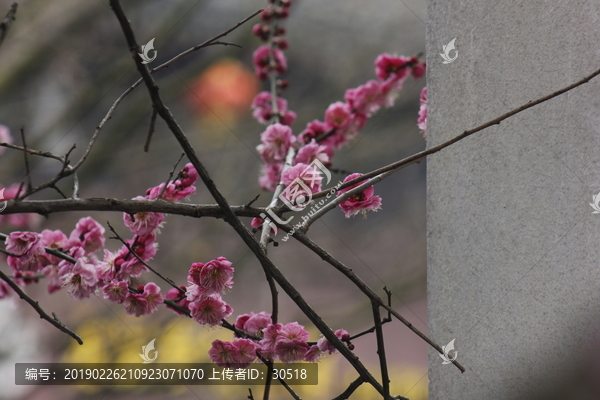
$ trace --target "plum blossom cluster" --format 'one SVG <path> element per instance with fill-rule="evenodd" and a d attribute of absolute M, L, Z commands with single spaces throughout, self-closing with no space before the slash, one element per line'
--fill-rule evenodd
<path fill-rule="evenodd" d="M 186 310 L 191 317 L 199 323 L 204 325 L 215 326 L 220 324 L 222 320 L 230 316 L 233 311 L 232 307 L 222 299 L 223 292 L 233 286 L 233 277 L 234 269 L 231 262 L 224 257 L 218 257 L 217 259 L 204 263 L 193 263 L 189 270 L 187 280 L 188 285 L 183 287 L 170 289 L 167 293 L 166 298 L 175 302 L 183 311 L 170 306 L 169 307 L 179 314 L 184 314 Z"/>
<path fill-rule="evenodd" d="M 261 143 L 256 147 L 264 163 L 259 180 L 262 189 L 273 191 L 281 180 L 288 187 L 303 169 L 316 159 L 327 167 L 331 165 L 334 152 L 350 142 L 365 125 L 368 119 L 383 106 L 391 107 L 405 80 L 411 75 L 417 80 L 425 74 L 425 64 L 416 57 L 405 57 L 382 54 L 375 61 L 375 74 L 378 80 L 370 80 L 364 84 L 346 91 L 343 102 L 335 102 L 326 109 L 323 120 L 314 120 L 308 123 L 305 129 L 296 137 L 288 123 L 277 122 L 269 125 L 261 135 Z M 340 206 L 347 217 L 355 216 L 360 210 L 375 210 L 381 207 L 381 197 L 373 196 L 372 188 L 361 195 L 367 196 L 367 202 L 356 197 Z M 285 159 L 290 147 L 296 151 L 291 168 L 284 168 Z M 262 92 L 255 98 L 255 103 L 269 104 L 270 96 L 268 92 Z M 269 107 L 254 108 L 254 116 L 261 122 L 270 121 L 260 114 Z M 314 193 L 321 190 L 320 180 L 307 186 Z M 284 99 L 277 98 L 279 103 L 286 106 Z M 354 212 L 350 213 L 349 206 Z M 347 177 L 345 181 L 353 178 Z"/>
<path fill-rule="evenodd" d="M 253 339 L 236 337 L 232 342 L 218 340 L 214 341 L 208 353 L 212 361 L 220 366 L 227 367 L 245 368 L 258 357 L 262 360 L 279 360 L 285 363 L 305 361 L 310 362 L 316 362 L 325 354 L 333 354 L 335 350 L 334 346 L 324 338 L 319 339 L 316 343 L 309 343 L 309 334 L 304 327 L 296 322 L 291 322 L 284 325 L 280 323 L 273 323 L 271 315 L 264 312 L 239 315 L 235 323 L 236 333 L 243 332 Z M 347 331 L 341 329 L 334 332 L 337 337 L 351 346 L 350 337 Z"/>
<path fill-rule="evenodd" d="M 156 239 L 165 218 L 164 213 L 140 212 L 132 215 L 124 213 L 123 222 L 133 235 L 116 253 L 105 248 L 105 228 L 91 217 L 81 218 L 68 236 L 60 230 L 44 230 L 40 233 L 18 231 L 10 233 L 6 241 L 7 262 L 14 272 L 15 282 L 21 285 L 36 282 L 38 273 L 44 276 L 48 283 L 48 291 L 52 293 L 64 288 L 69 295 L 78 300 L 88 298 L 95 293 L 102 292 L 105 299 L 124 305 L 127 314 L 138 316 L 147 315 L 155 311 L 164 299 L 158 286 L 152 282 L 135 287 L 131 287 L 131 279 L 138 277 L 148 269 L 144 264 L 155 256 L 158 245 Z M 133 199 L 155 199 L 160 198 L 167 201 L 176 201 L 187 197 L 196 191 L 197 172 L 191 164 L 187 164 L 172 182 L 148 189 L 145 197 L 137 197 Z M 0 290 L 0 297 L 8 296 L 11 292 L 3 286 Z M 61 253 L 66 257 L 61 257 L 48 253 L 47 248 Z M 103 248 L 103 257 L 99 257 L 96 253 Z"/>

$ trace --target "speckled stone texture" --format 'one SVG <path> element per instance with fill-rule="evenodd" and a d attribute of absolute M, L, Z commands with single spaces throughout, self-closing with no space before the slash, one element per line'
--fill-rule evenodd
<path fill-rule="evenodd" d="M 582 352 L 598 351 L 600 314 L 600 214 L 594 215 L 589 204 L 600 189 L 600 76 L 582 86 L 476 134 L 427 159 L 428 293 L 429 335 L 442 346 L 455 338 L 459 361 L 468 369 L 463 375 L 453 365 L 442 365 L 442 360 L 432 348 L 429 355 L 430 400 L 531 399 L 565 377 L 573 365 L 581 365 Z M 428 125 L 428 148 L 520 106 L 571 84 L 600 68 L 600 4 L 597 0 L 577 1 L 520 0 L 514 1 L 479 0 L 427 0 Z M 442 64 L 442 46 L 455 38 L 459 57 L 450 64 Z"/>

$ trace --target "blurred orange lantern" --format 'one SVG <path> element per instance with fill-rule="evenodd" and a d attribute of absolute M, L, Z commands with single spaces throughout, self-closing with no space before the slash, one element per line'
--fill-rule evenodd
<path fill-rule="evenodd" d="M 192 85 L 188 100 L 193 110 L 194 114 L 203 119 L 218 120 L 229 122 L 237 120 L 240 116 L 249 111 L 250 105 L 259 88 L 258 83 L 253 73 L 237 60 L 226 59 L 215 62 L 199 75 Z"/>

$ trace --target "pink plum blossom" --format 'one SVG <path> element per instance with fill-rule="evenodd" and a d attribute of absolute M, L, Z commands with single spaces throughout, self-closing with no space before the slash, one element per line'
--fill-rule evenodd
<path fill-rule="evenodd" d="M 0 143 L 5 143 L 12 144 L 13 142 L 12 136 L 11 136 L 9 128 L 3 125 L 0 125 Z M 6 149 L 5 147 L 0 147 L 0 155 L 4 153 Z"/>
<path fill-rule="evenodd" d="M 304 359 L 309 349 L 309 345 L 305 341 L 298 339 L 278 339 L 275 345 L 274 351 L 277 356 L 282 362 L 286 363 L 290 363 L 300 361 Z"/>
<path fill-rule="evenodd" d="M 46 257 L 41 234 L 32 232 L 11 232 L 5 241 L 6 245 L 6 251 L 15 256 L 8 256 L 7 263 L 16 271 L 31 271 L 35 272 L 39 271 L 42 267 L 48 263 Z"/>
<path fill-rule="evenodd" d="M 63 286 L 65 286 L 69 295 L 78 300 L 85 298 L 89 298 L 91 293 L 94 292 L 97 287 L 98 279 L 95 266 L 89 263 L 85 257 L 83 257 L 78 259 L 72 269 L 62 277 L 63 281 Z"/>
<path fill-rule="evenodd" d="M 318 144 L 313 138 L 310 143 L 302 147 L 298 152 L 294 160 L 294 165 L 300 163 L 309 164 L 315 160 L 319 161 L 326 166 L 331 165 L 331 161 L 330 161 L 333 156 L 333 152 L 331 148 L 327 146 Z"/>
<path fill-rule="evenodd" d="M 181 291 L 176 288 L 171 288 L 166 294 L 165 299 L 174 301 L 182 297 L 184 297 L 178 302 L 176 302 L 179 306 L 185 309 L 189 309 L 188 307 L 189 303 L 188 299 L 181 293 Z M 176 313 L 182 315 L 187 315 L 178 309 L 171 306 L 167 304 L 166 307 L 172 310 Z M 186 286 L 180 286 L 180 289 L 186 291 Z"/>
<path fill-rule="evenodd" d="M 93 253 L 105 245 L 105 241 L 104 235 L 105 229 L 100 224 L 90 217 L 80 218 L 75 228 L 71 233 L 69 239 L 69 246 L 72 247 L 78 246 L 84 248 L 86 256 Z"/>
<path fill-rule="evenodd" d="M 293 135 L 290 127 L 275 122 L 275 124 L 269 125 L 261 135 L 261 144 L 257 146 L 257 150 L 265 162 L 270 163 L 285 160 L 286 155 L 289 148 L 296 140 L 295 136 Z"/>
<path fill-rule="evenodd" d="M 229 368 L 235 367 L 238 362 L 238 357 L 239 351 L 233 343 L 229 342 L 225 342 L 217 339 L 212 342 L 211 347 L 208 353 L 212 361 L 219 366 Z"/>
<path fill-rule="evenodd" d="M 320 357 L 321 357 L 322 353 L 318 346 L 316 345 L 312 345 L 306 353 L 304 359 L 305 361 L 310 362 L 315 362 L 319 361 Z"/>
<path fill-rule="evenodd" d="M 67 237 L 62 231 L 58 230 L 53 231 L 45 229 L 41 233 L 41 239 L 43 246 L 53 249 L 57 250 L 62 249 L 67 249 L 69 242 Z M 49 263 L 57 265 L 60 261 L 60 258 L 50 254 L 46 254 L 45 257 L 47 258 Z"/>
<path fill-rule="evenodd" d="M 53 293 L 59 290 L 63 287 L 62 282 L 62 276 L 59 272 L 60 268 L 58 265 L 53 264 L 49 264 L 44 267 L 41 272 L 45 277 L 48 284 L 47 288 L 49 293 Z"/>
<path fill-rule="evenodd" d="M 279 323 L 269 324 L 263 331 L 263 338 L 260 342 L 260 352 L 262 356 L 268 359 L 272 358 L 275 354 L 275 346 L 277 339 L 279 336 L 279 332 L 283 325 Z"/>
<path fill-rule="evenodd" d="M 130 251 L 124 244 L 114 257 L 107 260 L 105 255 L 105 261 L 114 267 L 115 274 L 114 279 L 126 281 L 131 277 L 136 277 L 148 269 L 141 263 Z M 125 240 L 136 254 L 144 261 L 148 261 L 153 258 L 157 251 L 156 236 L 153 234 L 142 236 L 137 236 L 130 240 Z"/>
<path fill-rule="evenodd" d="M 160 291 L 160 287 L 153 282 L 149 282 L 144 286 L 143 291 L 143 295 L 145 295 L 148 305 L 148 313 L 152 313 L 157 310 L 159 305 L 163 304 L 163 297 Z"/>
<path fill-rule="evenodd" d="M 256 351 L 260 346 L 252 340 L 248 339 L 238 339 L 233 342 L 233 346 L 236 348 L 237 352 L 236 356 L 237 368 L 246 368 L 257 358 Z"/>
<path fill-rule="evenodd" d="M 203 292 L 206 295 L 223 292 L 222 291 L 227 288 L 231 288 L 233 284 L 233 275 L 234 269 L 230 266 L 233 264 L 224 257 L 219 257 L 215 260 L 211 260 L 205 264 L 201 263 L 194 263 L 190 268 L 188 276 L 188 281 L 192 282 L 197 285 Z"/>
<path fill-rule="evenodd" d="M 33 232 L 11 232 L 5 240 L 6 246 L 6 251 L 17 256 L 31 256 L 37 254 L 41 254 L 45 253 L 44 247 L 41 234 Z"/>
<path fill-rule="evenodd" d="M 364 116 L 369 117 L 387 103 L 387 93 L 385 92 L 385 88 L 380 82 L 373 80 L 369 80 L 368 82 L 353 89 L 346 90 L 345 95 L 345 100 L 353 111 Z"/>
<path fill-rule="evenodd" d="M 330 126 L 336 128 L 344 128 L 350 123 L 352 116 L 351 108 L 347 103 L 339 102 L 339 101 L 332 104 L 326 109 L 325 114 L 325 122 Z"/>
<path fill-rule="evenodd" d="M 366 217 L 366 211 L 378 211 L 381 207 L 382 201 L 380 196 L 374 196 L 374 187 L 370 186 L 360 193 L 354 195 L 340 203 L 340 206 L 345 214 L 346 219 L 361 213 Z M 349 187 L 338 191 L 338 196 L 363 183 L 362 181 Z M 353 173 L 345 178 L 344 183 L 362 175 L 358 173 Z"/>
<path fill-rule="evenodd" d="M 127 282 L 121 281 L 112 281 L 105 285 L 104 285 L 102 289 L 104 294 L 104 298 L 117 303 L 123 303 L 126 297 L 129 293 L 128 285 Z"/>
<path fill-rule="evenodd" d="M 122 304 L 125 306 L 126 312 L 129 315 L 134 315 L 138 317 L 148 314 L 148 302 L 145 296 L 141 293 L 134 293 L 128 292 Z"/>
<path fill-rule="evenodd" d="M 127 293 L 123 302 L 128 315 L 134 315 L 137 317 L 150 314 L 157 310 L 158 306 L 163 303 L 163 297 L 160 292 L 160 288 L 154 282 L 150 282 L 145 285 L 140 285 L 137 290 L 140 293 L 133 293 L 131 292 Z"/>
<path fill-rule="evenodd" d="M 261 168 L 261 173 L 259 177 L 259 183 L 260 187 L 264 190 L 270 191 L 274 191 L 279 182 L 281 172 L 283 168 L 283 163 L 271 163 L 267 164 L 263 164 Z"/>
<path fill-rule="evenodd" d="M 0 280 L 0 299 L 4 299 L 9 297 L 15 294 L 14 289 L 9 286 L 7 282 Z"/>
<path fill-rule="evenodd" d="M 320 350 L 324 353 L 333 354 L 337 349 L 325 338 L 323 337 L 318 340 L 317 345 Z M 347 341 L 351 338 L 349 334 L 346 330 L 340 329 L 333 332 L 341 341 Z"/>
<path fill-rule="evenodd" d="M 194 301 L 189 304 L 189 308 L 191 313 L 192 318 L 201 324 L 205 324 L 213 326 L 218 325 L 222 319 L 226 318 L 232 314 L 233 310 L 229 305 L 222 300 L 220 295 L 214 294 L 205 297 L 198 301 Z"/>
<path fill-rule="evenodd" d="M 298 139 L 300 143 L 306 144 L 310 143 L 312 139 L 315 139 L 320 136 L 326 134 L 330 130 L 334 129 L 330 125 L 318 120 L 313 120 L 307 124 L 305 130 L 298 135 Z"/>
<path fill-rule="evenodd" d="M 419 117 L 417 121 L 418 123 L 418 128 L 423 131 L 424 136 L 426 134 L 427 126 L 427 87 L 424 87 L 421 92 L 420 97 L 420 102 Z"/>
<path fill-rule="evenodd" d="M 270 49 L 268 45 L 263 45 L 256 49 L 253 54 L 253 62 L 256 76 L 261 80 L 267 79 L 270 75 L 269 59 Z M 280 49 L 274 48 L 273 53 L 274 63 L 273 67 L 278 74 L 281 74 L 285 72 L 287 68 L 287 61 L 283 53 Z"/>
<path fill-rule="evenodd" d="M 145 236 L 159 230 L 165 218 L 165 215 L 161 213 L 151 212 L 139 212 L 133 215 L 127 213 L 123 213 L 123 217 L 124 225 L 127 226 L 134 235 Z M 143 200 L 145 197 L 138 196 L 132 200 Z"/>
<path fill-rule="evenodd" d="M 192 163 L 187 163 L 180 172 L 178 176 L 182 186 L 189 187 L 193 185 L 197 182 L 199 176 L 197 171 Z"/>
<path fill-rule="evenodd" d="M 291 322 L 283 326 L 279 331 L 279 336 L 283 338 L 290 339 L 299 339 L 305 341 L 309 339 L 310 334 L 306 331 L 304 327 L 296 322 Z"/>
<path fill-rule="evenodd" d="M 254 118 L 260 122 L 265 124 L 269 123 L 273 115 L 272 100 L 271 94 L 264 90 L 256 95 L 251 105 Z M 290 126 L 295 122 L 296 117 L 296 113 L 288 110 L 287 100 L 277 96 L 277 107 L 279 114 L 279 124 Z"/>
<path fill-rule="evenodd" d="M 235 323 L 235 327 L 246 332 L 250 334 L 262 337 L 263 335 L 263 331 L 266 327 L 272 323 L 271 315 L 265 312 L 261 312 L 257 314 L 252 312 L 249 314 L 245 314 L 238 316 Z"/>
<path fill-rule="evenodd" d="M 313 193 L 319 192 L 321 189 L 321 183 L 322 179 L 321 172 L 312 166 L 303 163 L 299 163 L 287 169 L 282 175 L 282 182 L 287 186 L 282 193 L 283 197 L 296 206 L 300 207 L 306 205 L 305 203 Z"/>
<path fill-rule="evenodd" d="M 21 213 L 17 214 L 0 214 L 0 225 L 10 225 L 15 227 L 31 229 L 40 223 L 42 216 L 34 213 Z M 24 190 L 18 182 L 7 187 L 2 187 L 0 184 L 0 189 L 4 189 L 3 195 L 0 199 L 0 201 L 10 200 L 16 198 L 19 193 L 20 188 L 22 195 Z"/>
<path fill-rule="evenodd" d="M 375 73 L 379 80 L 383 81 L 389 78 L 396 79 L 400 82 L 402 82 L 409 76 L 411 63 L 408 62 L 412 60 L 408 57 L 398 56 L 394 56 L 387 54 L 382 54 L 376 58 L 375 63 L 376 68 Z"/>

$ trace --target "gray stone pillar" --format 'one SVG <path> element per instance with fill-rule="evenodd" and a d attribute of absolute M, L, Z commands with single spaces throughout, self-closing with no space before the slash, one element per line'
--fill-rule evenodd
<path fill-rule="evenodd" d="M 531 399 L 546 390 L 550 399 L 562 389 L 569 399 L 579 385 L 563 379 L 585 375 L 593 367 L 583 368 L 585 357 L 600 359 L 600 340 L 597 335 L 600 322 L 600 214 L 592 215 L 591 197 L 600 191 L 600 76 L 580 87 L 476 134 L 427 159 L 428 291 L 429 335 L 443 346 L 454 338 L 458 359 L 468 370 L 463 374 L 452 365 L 443 365 L 436 351 L 429 351 L 430 400 Z M 428 0 L 427 45 L 428 77 L 428 146 L 436 145 L 515 108 L 575 82 L 600 68 L 600 2 L 596 0 L 569 1 L 531 0 L 500 1 L 496 0 Z M 446 65 L 439 53 L 454 37 L 459 56 Z"/>

